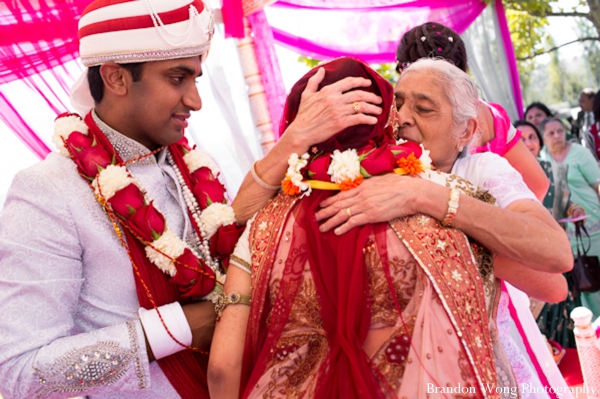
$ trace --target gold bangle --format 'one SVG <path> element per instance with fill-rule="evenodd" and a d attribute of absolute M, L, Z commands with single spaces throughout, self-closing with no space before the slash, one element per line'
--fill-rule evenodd
<path fill-rule="evenodd" d="M 446 214 L 444 218 L 441 222 L 441 225 L 445 227 L 451 227 L 452 224 L 457 212 L 459 205 L 460 191 L 456 188 L 451 188 L 449 196 L 448 208 Z"/>
<path fill-rule="evenodd" d="M 219 321 L 225 309 L 228 305 L 235 304 L 242 304 L 250 306 L 251 302 L 251 295 L 242 295 L 236 292 L 228 294 L 221 292 L 217 297 L 215 304 L 215 312 L 217 316 L 216 320 Z"/>
<path fill-rule="evenodd" d="M 279 185 L 276 186 L 268 184 L 259 177 L 256 172 L 255 167 L 258 161 L 258 160 L 254 162 L 250 171 L 253 178 L 257 184 L 266 189 L 271 190 L 279 190 L 281 186 Z"/>

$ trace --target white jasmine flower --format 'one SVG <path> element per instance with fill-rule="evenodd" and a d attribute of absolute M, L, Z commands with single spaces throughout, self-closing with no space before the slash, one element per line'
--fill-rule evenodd
<path fill-rule="evenodd" d="M 429 154 L 430 154 L 430 151 L 425 149 L 422 145 L 421 143 L 420 145 L 423 151 L 421 156 L 419 159 L 423 165 L 424 169 L 431 168 L 432 164 L 432 161 Z"/>
<path fill-rule="evenodd" d="M 335 150 L 331 156 L 332 160 L 327 173 L 332 176 L 332 181 L 337 184 L 340 184 L 345 181 L 352 181 L 361 175 L 360 172 L 360 161 L 356 149 L 350 149 L 343 152 Z"/>
<path fill-rule="evenodd" d="M 208 167 L 211 171 L 215 178 L 220 172 L 217 166 L 207 153 L 203 151 L 198 149 L 194 149 L 183 156 L 183 159 L 191 174 L 202 167 Z"/>
<path fill-rule="evenodd" d="M 303 177 L 300 171 L 308 164 L 308 160 L 310 156 L 308 153 L 303 154 L 300 158 L 297 153 L 293 153 L 288 160 L 288 164 L 289 166 L 286 174 L 289 178 L 292 183 L 299 188 L 303 195 L 309 196 L 312 190 L 308 184 L 303 182 Z"/>
<path fill-rule="evenodd" d="M 106 169 L 103 169 L 92 183 L 95 193 L 99 196 L 101 188 L 102 194 L 106 200 L 112 198 L 116 192 L 124 188 L 135 181 L 130 176 L 125 166 L 108 165 Z"/>
<path fill-rule="evenodd" d="M 186 245 L 175 233 L 168 229 L 167 228 L 160 237 L 152 243 L 153 249 L 150 245 L 145 247 L 145 251 L 148 259 L 164 272 L 173 277 L 177 271 L 175 266 L 173 260 L 181 256 L 186 248 Z M 159 253 L 157 250 L 163 252 Z M 166 256 L 161 253 L 168 255 Z"/>
<path fill-rule="evenodd" d="M 226 205 L 221 203 L 213 203 L 200 213 L 200 222 L 204 231 L 208 236 L 205 238 L 210 238 L 222 226 L 231 224 L 236 222 L 235 214 L 233 209 L 230 205 Z"/>
<path fill-rule="evenodd" d="M 401 138 L 398 138 L 396 142 L 396 145 L 401 145 L 409 141 Z"/>
<path fill-rule="evenodd" d="M 66 148 L 64 147 L 63 138 L 65 141 L 73 131 L 77 131 L 83 134 L 87 135 L 89 131 L 87 126 L 83 120 L 78 116 L 74 115 L 70 115 L 56 119 L 54 126 L 54 133 L 52 137 L 52 141 L 62 156 L 63 155 L 69 157 L 70 155 Z"/>

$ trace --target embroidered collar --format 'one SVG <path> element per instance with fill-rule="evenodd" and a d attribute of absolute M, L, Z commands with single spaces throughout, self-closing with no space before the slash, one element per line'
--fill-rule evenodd
<path fill-rule="evenodd" d="M 101 120 L 100 118 L 94 110 L 92 110 L 92 117 L 94 122 L 111 143 L 120 156 L 125 162 L 137 157 L 141 157 L 150 153 L 149 149 L 140 143 L 128 137 L 114 129 Z M 160 164 L 164 163 L 166 159 L 166 148 L 158 153 L 156 157 L 147 157 L 135 162 L 135 165 L 140 166 L 144 166 Z"/>

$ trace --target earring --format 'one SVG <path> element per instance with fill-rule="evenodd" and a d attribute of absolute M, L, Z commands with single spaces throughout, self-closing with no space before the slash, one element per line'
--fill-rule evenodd
<path fill-rule="evenodd" d="M 464 148 L 465 147 L 461 145 L 458 147 L 458 151 L 461 152 L 462 152 Z"/>

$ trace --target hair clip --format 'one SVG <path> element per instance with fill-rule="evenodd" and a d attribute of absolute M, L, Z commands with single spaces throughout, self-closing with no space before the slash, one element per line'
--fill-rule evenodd
<path fill-rule="evenodd" d="M 425 42 L 426 41 L 426 37 L 424 36 L 422 36 L 421 39 L 422 42 Z"/>
<path fill-rule="evenodd" d="M 438 52 L 441 52 L 442 50 L 441 46 L 440 48 L 439 46 L 437 49 Z"/>
<path fill-rule="evenodd" d="M 448 36 L 448 41 L 451 42 L 453 42 L 453 38 L 450 36 L 449 38 Z"/>

